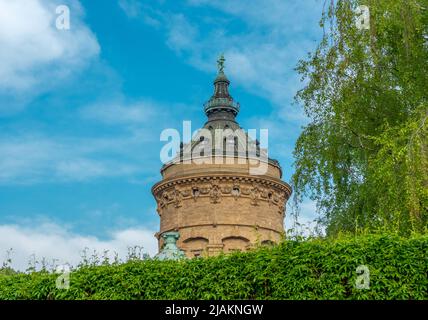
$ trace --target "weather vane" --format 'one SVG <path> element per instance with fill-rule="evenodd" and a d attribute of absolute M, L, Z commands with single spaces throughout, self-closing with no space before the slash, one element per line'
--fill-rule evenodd
<path fill-rule="evenodd" d="M 223 73 L 224 71 L 224 63 L 225 61 L 224 54 L 221 54 L 218 60 L 217 59 L 218 69 L 219 73 Z"/>

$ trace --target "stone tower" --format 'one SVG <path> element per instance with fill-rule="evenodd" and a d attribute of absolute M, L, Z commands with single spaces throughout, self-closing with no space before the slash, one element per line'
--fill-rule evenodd
<path fill-rule="evenodd" d="M 222 251 L 226 252 L 247 250 L 257 244 L 271 244 L 279 241 L 284 232 L 285 205 L 291 194 L 291 187 L 281 180 L 282 172 L 278 161 L 268 158 L 266 149 L 261 148 L 259 141 L 250 137 L 235 120 L 240 108 L 230 95 L 228 88 L 230 83 L 224 72 L 224 57 L 218 60 L 218 74 L 214 82 L 214 94 L 203 107 L 208 118 L 203 128 L 194 135 L 190 143 L 180 146 L 180 150 L 174 159 L 161 168 L 162 180 L 153 186 L 152 191 L 158 206 L 157 210 L 160 217 L 160 231 L 156 235 L 159 241 L 159 249 L 163 244 L 163 233 L 174 231 L 178 231 L 180 235 L 177 245 L 189 257 L 204 255 L 215 255 Z"/>

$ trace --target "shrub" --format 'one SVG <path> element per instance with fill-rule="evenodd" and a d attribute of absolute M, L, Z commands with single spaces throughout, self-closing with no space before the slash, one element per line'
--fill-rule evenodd
<path fill-rule="evenodd" d="M 357 237 L 336 239 L 287 240 L 276 246 L 269 248 L 260 248 L 247 252 L 208 258 L 177 261 L 134 260 L 121 264 L 94 266 L 81 266 L 70 274 L 70 286 L 68 290 L 56 288 L 55 282 L 58 275 L 47 272 L 4 274 L 0 273 L 0 299 L 428 299 L 428 236 L 421 235 L 404 238 L 388 235 L 366 235 Z M 369 289 L 358 289 L 356 285 L 357 275 L 356 268 L 361 265 L 367 266 L 370 273 Z"/>

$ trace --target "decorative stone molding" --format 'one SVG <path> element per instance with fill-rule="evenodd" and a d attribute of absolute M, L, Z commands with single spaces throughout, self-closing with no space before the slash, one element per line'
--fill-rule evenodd
<path fill-rule="evenodd" d="M 175 208 L 178 208 L 182 206 L 182 198 L 183 196 L 181 192 L 176 188 L 174 188 L 174 194 L 173 192 L 174 198 L 174 202 Z"/>
<path fill-rule="evenodd" d="M 251 190 L 252 189 L 243 187 L 242 190 L 242 194 L 248 196 L 251 194 Z"/>
<path fill-rule="evenodd" d="M 210 202 L 214 204 L 220 203 L 223 197 L 232 197 L 236 200 L 240 198 L 250 198 L 252 206 L 258 206 L 262 200 L 271 205 L 277 206 L 279 214 L 284 214 L 285 207 L 285 203 L 291 192 L 291 188 L 281 181 L 271 181 L 273 179 L 248 176 L 194 176 L 183 179 L 177 179 L 164 181 L 154 186 L 152 190 L 158 205 L 157 210 L 160 216 L 165 207 L 171 204 L 176 208 L 181 208 L 184 200 L 189 199 L 196 201 L 201 197 L 210 197 Z"/>
<path fill-rule="evenodd" d="M 217 184 L 213 184 L 210 190 L 210 193 L 211 203 L 219 203 L 221 198 L 221 195 L 219 187 Z"/>
<path fill-rule="evenodd" d="M 224 175 L 212 175 L 208 176 L 192 176 L 184 178 L 178 178 L 167 180 L 162 181 L 158 183 L 153 186 L 152 191 L 155 194 L 162 189 L 166 189 L 170 187 L 178 184 L 179 185 L 187 184 L 191 182 L 198 185 L 207 184 L 211 183 L 212 179 L 218 182 L 241 182 L 256 183 L 261 186 L 273 187 L 282 191 L 286 193 L 288 198 L 291 194 L 292 191 L 290 186 L 280 180 L 267 177 L 254 176 Z M 209 185 L 208 188 L 201 188 L 201 193 L 205 194 L 209 192 Z"/>
<path fill-rule="evenodd" d="M 201 187 L 200 190 L 200 191 L 202 195 L 206 195 L 210 193 L 210 188 L 206 186 L 205 187 Z"/>
<path fill-rule="evenodd" d="M 259 205 L 258 204 L 260 193 L 259 189 L 256 184 L 253 184 L 253 188 L 250 190 L 251 204 L 255 206 Z"/>
<path fill-rule="evenodd" d="M 228 185 L 224 186 L 221 190 L 221 192 L 224 194 L 230 194 L 232 191 L 232 187 L 231 187 Z"/>

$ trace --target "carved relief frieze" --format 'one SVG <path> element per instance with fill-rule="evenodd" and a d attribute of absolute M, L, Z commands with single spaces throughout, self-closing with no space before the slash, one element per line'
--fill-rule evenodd
<path fill-rule="evenodd" d="M 213 184 L 211 188 L 210 193 L 211 203 L 219 203 L 221 198 L 219 197 L 221 197 L 220 193 L 220 189 L 218 185 L 217 184 Z"/>
<path fill-rule="evenodd" d="M 229 185 L 227 185 L 225 186 L 221 189 L 221 192 L 224 194 L 230 194 L 232 191 L 232 187 Z"/>
<path fill-rule="evenodd" d="M 191 193 L 191 190 L 189 189 L 184 189 L 186 190 L 182 190 L 181 193 L 183 197 L 183 198 L 187 198 L 190 197 Z"/>
<path fill-rule="evenodd" d="M 266 202 L 271 206 L 273 205 L 278 206 L 278 211 L 282 214 L 285 209 L 284 204 L 290 193 L 290 189 L 276 182 L 261 178 L 253 177 L 236 177 L 231 177 L 197 177 L 171 181 L 157 187 L 154 191 L 155 196 L 158 205 L 157 210 L 160 214 L 161 210 L 167 205 L 172 204 L 177 208 L 181 207 L 183 200 L 192 199 L 195 201 L 201 197 L 209 197 L 211 203 L 219 203 L 222 197 L 233 197 L 236 201 L 241 197 L 251 199 L 251 205 L 257 206 L 262 202 Z"/>
<path fill-rule="evenodd" d="M 177 209 L 178 208 L 182 206 L 182 196 L 183 198 L 181 191 L 176 188 L 174 188 L 173 195 L 173 199 L 174 205 Z"/>
<path fill-rule="evenodd" d="M 251 204 L 255 206 L 259 205 L 258 204 L 259 199 L 260 195 L 260 191 L 257 185 L 255 184 L 253 184 L 253 188 L 250 191 Z"/>
<path fill-rule="evenodd" d="M 210 187 L 208 186 L 204 186 L 200 188 L 200 192 L 202 195 L 206 195 L 210 193 Z"/>
<path fill-rule="evenodd" d="M 251 191 L 251 189 L 249 188 L 244 187 L 241 189 L 241 193 L 244 195 L 248 195 L 246 196 L 250 195 Z"/>

